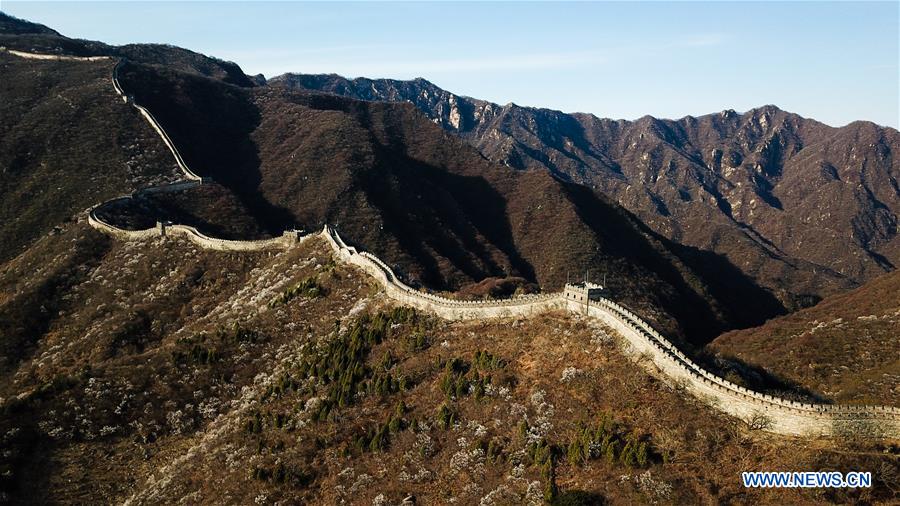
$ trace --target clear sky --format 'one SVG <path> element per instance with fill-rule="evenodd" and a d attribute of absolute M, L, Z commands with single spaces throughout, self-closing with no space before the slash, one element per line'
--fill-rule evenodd
<path fill-rule="evenodd" d="M 591 113 L 604 117 L 634 119 L 646 114 L 670 118 L 709 113 L 731 108 L 742 111 L 768 103 L 837 126 L 861 118 L 897 128 L 900 123 L 900 2 L 711 2 L 489 3 L 117 2 L 27 2 L 3 0 L 0 9 L 10 14 L 45 24 L 69 36 L 121 44 L 133 42 L 165 42 L 237 62 L 249 74 L 264 73 L 268 78 L 285 72 L 321 73 L 405 79 L 423 77 L 452 92 L 498 102 Z"/>

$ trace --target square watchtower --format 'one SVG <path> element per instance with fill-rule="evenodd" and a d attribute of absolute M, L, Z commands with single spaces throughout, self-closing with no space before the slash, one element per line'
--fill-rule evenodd
<path fill-rule="evenodd" d="M 564 294 L 566 299 L 569 300 L 585 303 L 590 300 L 597 300 L 601 298 L 604 292 L 604 287 L 599 284 L 588 282 L 581 282 L 577 283 L 568 283 L 565 285 Z"/>
<path fill-rule="evenodd" d="M 577 283 L 566 283 L 564 290 L 564 297 L 567 302 L 584 305 L 584 310 L 586 313 L 590 300 L 600 300 L 606 292 L 602 285 L 585 281 Z"/>

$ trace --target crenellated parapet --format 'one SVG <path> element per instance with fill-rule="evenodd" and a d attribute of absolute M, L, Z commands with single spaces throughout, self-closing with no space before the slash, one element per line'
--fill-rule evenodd
<path fill-rule="evenodd" d="M 449 320 L 526 316 L 553 309 L 563 309 L 564 301 L 560 293 L 524 295 L 508 299 L 490 300 L 461 300 L 444 297 L 412 288 L 401 281 L 395 274 L 392 269 L 376 256 L 347 245 L 332 227 L 325 225 L 322 233 L 335 252 L 337 257 L 348 263 L 358 266 L 380 282 L 389 296 L 401 303 L 438 314 Z"/>
<path fill-rule="evenodd" d="M 443 297 L 413 289 L 398 279 L 390 267 L 374 255 L 347 245 L 333 228 L 326 225 L 321 233 L 341 260 L 359 267 L 380 282 L 387 295 L 399 303 L 427 311 L 451 320 L 461 320 L 527 316 L 545 311 L 563 309 L 600 320 L 616 330 L 628 344 L 629 349 L 635 357 L 649 357 L 656 369 L 668 380 L 685 386 L 686 390 L 724 412 L 772 432 L 803 436 L 828 436 L 851 432 L 856 435 L 900 439 L 900 408 L 884 406 L 844 406 L 793 401 L 754 391 L 729 381 L 705 369 L 691 359 L 634 312 L 607 298 L 602 286 L 588 282 L 567 284 L 562 293 L 525 296 L 501 300 L 475 301 L 462 301 Z"/>
<path fill-rule="evenodd" d="M 764 424 L 765 429 L 776 433 L 807 436 L 839 435 L 851 430 L 857 435 L 893 438 L 900 438 L 900 408 L 885 406 L 869 406 L 835 405 L 799 402 L 753 391 L 718 376 L 697 364 L 630 310 L 608 299 L 590 302 L 588 314 L 610 325 L 624 337 L 634 354 L 651 358 L 655 366 L 667 377 L 682 385 L 693 394 L 707 401 L 720 410 L 746 421 Z"/>
<path fill-rule="evenodd" d="M 221 251 L 250 251 L 290 248 L 313 237 L 321 237 L 329 244 L 338 260 L 358 267 L 375 279 L 388 297 L 400 304 L 412 306 L 450 320 L 525 317 L 551 310 L 565 310 L 599 320 L 617 331 L 627 344 L 628 351 L 636 357 L 650 357 L 655 372 L 718 409 L 768 431 L 784 434 L 806 436 L 839 436 L 845 434 L 900 439 L 900 408 L 884 406 L 829 405 L 793 401 L 753 391 L 716 375 L 697 364 L 634 312 L 611 300 L 600 285 L 585 283 L 567 284 L 561 293 L 527 295 L 499 300 L 469 301 L 452 299 L 414 289 L 400 280 L 389 266 L 375 255 L 347 245 L 334 229 L 326 225 L 320 233 L 303 235 L 301 231 L 286 230 L 281 237 L 252 241 L 228 240 L 211 237 L 188 225 L 161 223 L 146 230 L 125 230 L 104 221 L 97 215 L 98 205 L 88 212 L 88 223 L 97 230 L 122 240 L 144 240 L 161 237 L 181 236 L 201 247 Z M 130 199 L 139 194 L 180 191 L 201 185 L 206 181 L 188 168 L 174 144 L 151 113 L 126 94 L 118 79 L 119 61 L 113 70 L 112 81 L 116 93 L 140 112 L 161 137 L 185 175 L 186 180 L 144 189 L 129 195 L 110 200 L 106 204 Z M 4 51 L 25 58 L 48 60 L 95 61 L 109 57 L 76 57 L 32 54 L 0 48 Z"/>

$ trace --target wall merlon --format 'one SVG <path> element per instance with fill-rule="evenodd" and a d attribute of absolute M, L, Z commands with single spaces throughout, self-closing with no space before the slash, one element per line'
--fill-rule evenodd
<path fill-rule="evenodd" d="M 595 287 L 586 285 L 587 296 L 583 302 L 569 297 L 569 285 L 560 293 L 527 295 L 504 300 L 461 301 L 415 290 L 401 282 L 390 267 L 374 255 L 347 245 L 333 228 L 325 225 L 320 233 L 302 235 L 299 231 L 285 231 L 280 237 L 255 241 L 224 240 L 206 236 L 192 226 L 163 224 L 144 230 L 125 230 L 105 222 L 96 215 L 97 206 L 88 211 L 88 223 L 99 231 L 124 240 L 140 240 L 179 234 L 201 247 L 223 251 L 250 251 L 274 248 L 289 248 L 310 238 L 320 236 L 330 245 L 338 259 L 359 267 L 372 276 L 381 284 L 387 295 L 399 303 L 434 313 L 441 317 L 452 320 L 522 317 L 550 310 L 561 309 L 588 315 L 601 321 L 617 331 L 636 353 L 648 353 L 663 375 L 671 379 L 685 379 L 687 390 L 702 398 L 710 399 L 716 408 L 744 420 L 755 413 L 765 412 L 773 424 L 768 430 L 776 433 L 809 436 L 830 435 L 836 433 L 835 422 L 852 422 L 878 420 L 878 428 L 870 435 L 900 439 L 900 408 L 889 406 L 852 406 L 803 403 L 756 392 L 726 380 L 702 368 L 635 313 L 626 307 L 590 291 Z M 168 147 L 187 180 L 140 190 L 136 194 L 186 190 L 208 182 L 188 168 L 173 142 L 151 113 L 128 96 L 117 78 L 121 60 L 113 67 L 112 84 L 117 95 L 137 109 Z M 110 58 L 32 54 L 0 47 L 2 51 L 25 58 L 51 60 L 94 61 Z M 106 203 L 132 198 L 124 195 Z"/>

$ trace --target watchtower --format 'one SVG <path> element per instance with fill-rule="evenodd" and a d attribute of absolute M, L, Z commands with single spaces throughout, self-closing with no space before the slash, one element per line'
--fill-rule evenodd
<path fill-rule="evenodd" d="M 590 301 L 601 299 L 605 291 L 604 287 L 598 284 L 585 281 L 577 283 L 566 283 L 564 290 L 564 297 L 567 302 L 579 304 L 584 306 L 584 312 L 587 313 L 587 309 Z"/>

